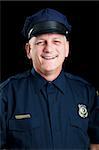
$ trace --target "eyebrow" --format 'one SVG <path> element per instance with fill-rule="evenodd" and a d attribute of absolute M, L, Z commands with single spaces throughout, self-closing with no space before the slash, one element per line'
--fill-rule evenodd
<path fill-rule="evenodd" d="M 46 40 L 45 36 L 44 38 L 42 37 L 37 37 L 36 41 L 37 40 Z M 57 40 L 61 40 L 63 38 L 59 37 L 54 37 L 51 39 Z"/>
<path fill-rule="evenodd" d="M 58 40 L 63 39 L 59 37 L 55 37 L 57 38 L 52 38 Z"/>
<path fill-rule="evenodd" d="M 36 38 L 36 42 L 38 40 L 44 40 L 46 39 L 39 38 L 37 40 Z"/>

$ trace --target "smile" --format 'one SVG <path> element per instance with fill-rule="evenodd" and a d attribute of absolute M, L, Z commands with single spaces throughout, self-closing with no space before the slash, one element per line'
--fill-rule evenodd
<path fill-rule="evenodd" d="M 49 57 L 51 56 L 42 56 L 42 58 L 48 60 L 54 59 L 59 56 Z"/>

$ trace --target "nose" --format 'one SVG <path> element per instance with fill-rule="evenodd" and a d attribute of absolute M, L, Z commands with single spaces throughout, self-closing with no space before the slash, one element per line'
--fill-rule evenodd
<path fill-rule="evenodd" d="M 46 44 L 43 51 L 46 53 L 48 53 L 52 52 L 53 48 L 51 43 L 46 42 Z"/>

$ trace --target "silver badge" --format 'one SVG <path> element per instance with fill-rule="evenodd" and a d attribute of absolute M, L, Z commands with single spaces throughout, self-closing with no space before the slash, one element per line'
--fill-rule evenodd
<path fill-rule="evenodd" d="M 88 113 L 86 105 L 82 104 L 78 104 L 79 109 L 78 114 L 79 112 L 80 117 L 84 118 L 88 117 Z"/>

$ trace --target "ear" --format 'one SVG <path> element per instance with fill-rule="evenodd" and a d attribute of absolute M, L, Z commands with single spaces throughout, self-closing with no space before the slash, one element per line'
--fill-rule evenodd
<path fill-rule="evenodd" d="M 31 44 L 27 43 L 25 44 L 25 48 L 28 59 L 31 59 L 31 55 L 30 50 L 31 50 L 30 45 Z"/>
<path fill-rule="evenodd" d="M 69 53 L 69 41 L 66 41 L 65 48 L 65 57 L 68 57 Z"/>

